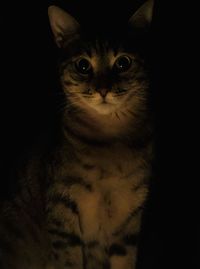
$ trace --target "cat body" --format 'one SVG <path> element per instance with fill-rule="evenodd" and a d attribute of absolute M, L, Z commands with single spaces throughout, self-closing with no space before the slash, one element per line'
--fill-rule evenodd
<path fill-rule="evenodd" d="M 75 157 L 75 162 L 65 161 L 69 164 L 65 167 L 62 175 L 56 175 L 56 180 L 51 186 L 48 192 L 48 216 L 49 230 L 52 235 L 52 244 L 55 248 L 55 253 L 62 248 L 63 252 L 63 263 L 66 262 L 66 251 L 65 246 L 58 244 L 67 237 L 63 232 L 63 238 L 59 232 L 66 231 L 71 231 L 68 240 L 68 248 L 71 248 L 71 254 L 68 258 L 71 262 L 71 264 L 75 264 L 74 268 L 82 268 L 84 259 L 88 268 L 119 268 L 134 268 L 134 258 L 136 254 L 137 241 L 140 227 L 140 220 L 142 209 L 147 193 L 147 180 L 149 176 L 149 168 L 143 155 L 147 153 L 142 152 L 140 158 L 134 156 L 130 148 L 116 143 L 116 145 L 91 147 L 87 145 L 79 145 L 79 153 Z M 79 164 L 79 168 L 77 170 L 77 160 Z M 76 257 L 79 252 L 79 258 Z"/>
<path fill-rule="evenodd" d="M 151 117 L 148 108 L 148 100 L 149 80 L 142 50 L 138 53 L 138 48 L 141 43 L 134 39 L 134 49 L 131 42 L 132 38 L 128 37 L 127 42 L 117 43 L 115 39 L 93 37 L 80 34 L 79 30 L 80 26 L 68 13 L 53 5 L 49 10 L 50 23 L 57 43 L 62 53 L 62 60 L 60 66 L 60 74 L 62 89 L 65 102 L 61 123 L 61 133 L 59 141 L 54 149 L 44 154 L 36 154 L 26 167 L 20 177 L 18 191 L 12 201 L 5 202 L 2 208 L 0 232 L 2 240 L 0 246 L 0 264 L 2 269 L 62 269 L 66 268 L 79 269 L 135 269 L 142 212 L 148 191 L 148 184 L 151 173 L 152 147 L 152 136 Z M 141 28 L 141 21 L 147 23 L 149 19 L 149 5 L 152 11 L 152 1 L 149 1 L 137 11 L 131 22 Z M 146 21 L 141 14 L 146 14 Z"/>

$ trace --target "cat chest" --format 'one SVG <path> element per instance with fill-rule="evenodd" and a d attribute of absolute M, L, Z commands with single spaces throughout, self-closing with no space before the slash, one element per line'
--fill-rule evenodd
<path fill-rule="evenodd" d="M 79 190 L 78 195 L 77 193 L 76 201 L 78 208 L 82 233 L 87 240 L 101 239 L 98 237 L 108 237 L 116 232 L 131 214 L 139 207 L 140 207 L 144 200 L 146 192 L 147 191 L 143 189 L 134 191 L 130 182 L 125 182 L 116 178 L 112 178 L 103 183 L 94 184 L 91 188 L 87 190 L 83 188 Z"/>

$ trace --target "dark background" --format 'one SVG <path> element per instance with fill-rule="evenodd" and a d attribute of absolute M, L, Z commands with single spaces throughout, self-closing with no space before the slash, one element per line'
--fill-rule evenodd
<path fill-rule="evenodd" d="M 196 87 L 194 85 L 195 69 L 191 59 L 195 60 L 193 26 L 188 16 L 196 8 L 188 3 L 184 6 L 182 1 L 175 6 L 175 1 L 167 1 L 157 0 L 155 8 L 152 31 L 152 55 L 153 63 L 152 67 L 154 91 L 154 103 L 156 130 L 156 152 L 155 173 L 149 205 L 145 217 L 139 263 L 139 268 L 158 269 L 183 268 L 196 268 L 197 240 L 197 219 L 198 173 L 193 172 L 197 166 L 196 155 L 197 149 L 194 126 L 198 123 L 194 119 L 195 100 L 194 95 Z M 53 41 L 48 23 L 47 8 L 51 3 L 56 4 L 66 9 L 82 23 L 94 26 L 119 25 L 130 17 L 142 1 L 138 0 L 108 1 L 101 0 L 91 1 L 87 0 L 45 1 L 34 0 L 36 1 L 19 1 L 2 3 L 1 8 L 1 51 L 1 106 L 2 110 L 1 131 L 2 136 L 1 141 L 2 168 L 0 189 L 2 199 L 8 198 L 14 185 L 12 174 L 17 162 L 45 130 L 53 131 L 56 127 L 56 119 L 57 101 L 54 94 L 56 86 L 55 77 L 56 47 Z"/>

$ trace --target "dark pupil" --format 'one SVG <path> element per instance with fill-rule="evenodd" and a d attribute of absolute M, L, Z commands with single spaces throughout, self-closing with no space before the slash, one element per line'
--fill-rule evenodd
<path fill-rule="evenodd" d="M 89 61 L 85 59 L 82 59 L 78 61 L 77 65 L 77 69 L 80 73 L 87 74 L 90 69 L 90 65 Z"/>
<path fill-rule="evenodd" d="M 131 62 L 129 58 L 127 57 L 121 57 L 117 60 L 116 64 L 116 68 L 117 66 L 118 71 L 122 72 L 128 70 L 131 64 Z"/>

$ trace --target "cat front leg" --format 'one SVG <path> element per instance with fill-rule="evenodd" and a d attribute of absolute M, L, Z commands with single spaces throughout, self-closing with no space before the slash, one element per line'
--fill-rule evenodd
<path fill-rule="evenodd" d="M 54 261 L 54 265 L 53 269 L 83 269 L 82 248 L 81 250 L 81 247 L 72 247 L 68 246 L 68 247 L 62 250 L 60 250 L 56 252 L 56 256 Z"/>
<path fill-rule="evenodd" d="M 115 252 L 113 248 L 113 253 L 111 253 L 110 258 L 110 269 L 134 269 L 136 268 L 136 264 L 137 248 L 135 247 L 123 247 L 119 245 L 118 247 L 116 244 L 115 248 Z"/>
<path fill-rule="evenodd" d="M 94 242 L 87 243 L 85 244 L 83 252 L 84 254 L 84 269 L 110 269 L 110 265 L 108 257 L 106 248 L 105 247 L 100 245 L 98 241 L 92 241 Z"/>
<path fill-rule="evenodd" d="M 51 214 L 48 219 L 48 234 L 50 239 L 53 261 L 54 259 L 55 269 L 83 269 L 83 254 L 82 247 L 83 243 L 80 234 L 79 226 L 78 217 L 72 213 L 65 215 L 67 209 L 63 207 L 60 203 L 59 207 L 62 206 L 61 210 L 57 207 L 51 208 Z M 60 213 L 64 215 L 62 216 L 60 216 Z"/>
<path fill-rule="evenodd" d="M 129 228 L 132 227 L 132 231 L 130 228 L 129 232 L 124 233 L 124 229 L 118 238 L 119 239 L 115 239 L 109 249 L 110 265 L 110 269 L 135 269 L 136 267 L 137 256 L 138 250 L 139 236 L 139 232 L 138 228 L 135 227 L 135 231 L 133 232 L 134 228 L 134 224 L 139 223 L 140 223 L 139 217 L 135 220 L 133 219 Z"/>
<path fill-rule="evenodd" d="M 48 230 L 50 237 L 51 241 L 52 255 L 54 260 L 55 268 L 56 269 L 83 269 L 83 256 L 82 245 L 83 245 L 82 241 L 78 232 L 77 233 L 73 231 L 73 232 L 68 229 L 58 226 L 59 227 L 55 227 Z"/>

